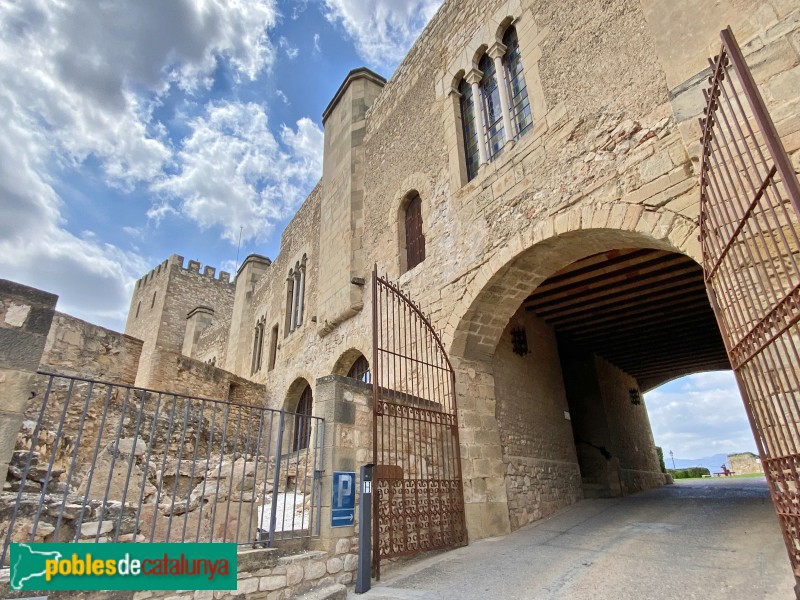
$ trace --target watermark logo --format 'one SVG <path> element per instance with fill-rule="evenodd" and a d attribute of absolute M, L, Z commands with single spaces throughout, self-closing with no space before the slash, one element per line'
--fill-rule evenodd
<path fill-rule="evenodd" d="M 12 590 L 178 590 L 182 589 L 203 590 L 236 590 L 236 545 L 232 543 L 181 543 L 123 544 L 14 543 L 10 547 L 10 586 Z"/>

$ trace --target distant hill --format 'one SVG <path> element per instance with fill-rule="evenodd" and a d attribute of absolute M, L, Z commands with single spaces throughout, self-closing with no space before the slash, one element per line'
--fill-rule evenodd
<path fill-rule="evenodd" d="M 716 454 L 711 456 L 694 459 L 685 459 L 674 457 L 675 468 L 679 469 L 691 467 L 703 467 L 708 468 L 710 473 L 719 472 L 721 465 L 727 464 L 727 454 Z M 673 468 L 672 460 L 666 452 L 664 458 L 665 466 L 669 469 Z"/>

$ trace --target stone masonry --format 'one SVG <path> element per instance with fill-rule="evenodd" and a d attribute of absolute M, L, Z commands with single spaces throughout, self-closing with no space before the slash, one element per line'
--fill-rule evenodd
<path fill-rule="evenodd" d="M 629 493 L 662 484 L 645 405 L 632 404 L 629 393 L 641 383 L 601 357 L 568 353 L 551 326 L 520 308 L 540 283 L 577 260 L 624 247 L 660 249 L 701 260 L 698 232 L 699 117 L 703 112 L 708 59 L 719 51 L 719 30 L 730 24 L 766 100 L 785 148 L 800 172 L 800 6 L 794 0 L 728 0 L 700 5 L 689 1 L 626 0 L 565 3 L 542 0 L 446 0 L 389 81 L 365 69 L 355 69 L 346 78 L 324 114 L 325 139 L 323 177 L 284 231 L 278 257 L 249 256 L 233 279 L 174 254 L 136 283 L 124 339 L 110 345 L 134 362 L 135 340 L 142 341 L 135 384 L 226 398 L 239 394 L 248 402 L 294 411 L 306 386 L 313 390 L 315 416 L 325 416 L 327 453 L 322 498 L 329 502 L 331 469 L 353 469 L 371 460 L 371 424 L 368 398 L 339 381 L 360 354 L 372 361 L 370 272 L 374 263 L 422 308 L 441 337 L 455 370 L 466 520 L 470 539 L 503 534 L 580 500 L 585 495 Z M 534 124 L 530 131 L 507 144 L 468 181 L 458 85 L 512 24 L 516 31 Z M 405 204 L 412 192 L 420 195 L 426 259 L 407 271 L 403 223 Z M 261 594 L 290 572 L 260 573 L 244 584 L 249 592 Z M 324 530 L 319 545 L 334 561 L 340 540 L 355 534 Z M 528 330 L 530 352 L 522 357 L 511 351 L 511 327 Z M 320 577 L 337 577 L 339 562 L 314 567 Z M 53 347 L 89 347 L 69 334 Z M 107 359 L 85 353 L 86 366 Z M 62 319 L 64 330 L 81 331 Z M 568 374 L 581 374 L 577 386 Z"/>
<path fill-rule="evenodd" d="M 332 373 L 344 374 L 359 352 L 371 360 L 370 265 L 394 279 L 429 314 L 456 368 L 467 524 L 472 538 L 503 533 L 579 500 L 588 491 L 580 471 L 598 458 L 572 438 L 578 423 L 571 421 L 554 330 L 518 312 L 522 301 L 547 277 L 576 260 L 614 248 L 659 248 L 701 260 L 697 237 L 699 129 L 696 122 L 702 111 L 707 61 L 719 48 L 719 29 L 731 25 L 769 105 L 784 144 L 797 161 L 800 138 L 798 71 L 800 67 L 800 8 L 785 0 L 745 0 L 719 3 L 700 10 L 687 0 L 664 4 L 652 0 L 566 4 L 532 0 L 446 1 L 388 82 L 364 69 L 348 75 L 324 115 L 325 145 L 323 178 L 284 232 L 280 254 L 273 261 L 255 255 L 244 262 L 229 293 L 216 291 L 227 284 L 203 283 L 178 310 L 168 311 L 158 305 L 164 269 L 179 269 L 172 258 L 137 285 L 127 332 L 136 338 L 142 326 L 159 330 L 145 341 L 137 383 L 144 384 L 159 370 L 152 357 L 160 350 L 180 347 L 191 310 L 213 307 L 213 323 L 192 347 L 190 356 L 262 385 L 267 405 L 294 410 L 303 388 Z M 532 131 L 511 142 L 468 182 L 456 86 L 511 22 L 516 29 L 534 123 Z M 613 457 L 594 466 L 609 473 L 598 486 L 608 493 L 627 493 L 661 483 L 645 406 L 631 406 L 628 393 L 638 382 L 597 356 L 582 367 L 593 380 L 594 411 L 605 424 L 601 438 Z M 402 226 L 403 202 L 411 191 L 421 195 L 426 260 L 405 272 Z M 306 258 L 303 320 L 290 329 L 291 293 L 287 276 Z M 519 359 L 503 344 L 513 320 L 524 321 L 536 344 L 533 354 Z M 261 364 L 254 362 L 254 331 L 264 322 Z M 195 279 L 173 277 L 175 290 Z M 155 378 L 168 388 L 170 368 Z M 133 313 L 141 300 L 143 314 L 138 325 Z M 153 310 L 148 304 L 153 284 L 157 293 Z"/>

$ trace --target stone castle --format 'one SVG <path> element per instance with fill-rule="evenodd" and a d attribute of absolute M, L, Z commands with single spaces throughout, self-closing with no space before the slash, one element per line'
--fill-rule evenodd
<path fill-rule="evenodd" d="M 792 0 L 728 0 L 716 3 L 640 1 L 446 0 L 389 81 L 364 68 L 351 71 L 324 112 L 323 176 L 283 233 L 278 257 L 248 256 L 233 277 L 174 254 L 136 282 L 124 336 L 60 315 L 51 330 L 42 366 L 141 386 L 316 414 L 317 381 L 330 376 L 363 378 L 365 361 L 372 361 L 371 271 L 387 274 L 426 312 L 455 367 L 466 521 L 470 539 L 504 534 L 589 496 L 615 496 L 663 484 L 642 392 L 682 374 L 730 367 L 702 286 L 698 237 L 700 125 L 709 70 L 707 60 L 719 50 L 719 30 L 732 26 L 796 169 L 800 170 L 800 7 Z M 353 466 L 371 460 L 371 448 L 356 443 Z M 691 322 L 684 327 L 668 312 L 674 303 Z M 525 348 L 515 342 L 522 331 Z"/>

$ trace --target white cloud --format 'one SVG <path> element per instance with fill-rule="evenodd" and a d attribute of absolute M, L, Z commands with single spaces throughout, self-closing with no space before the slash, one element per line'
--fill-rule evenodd
<path fill-rule="evenodd" d="M 291 44 L 287 38 L 282 35 L 279 39 L 279 47 L 285 52 L 286 56 L 290 59 L 294 59 L 298 57 L 299 53 L 299 49 Z"/>
<path fill-rule="evenodd" d="M 164 126 L 152 120 L 153 111 L 170 89 L 199 90 L 207 86 L 219 60 L 225 60 L 239 79 L 252 79 L 271 65 L 275 54 L 265 32 L 276 23 L 274 0 L 178 0 L 166 3 L 159 0 L 84 2 L 49 2 L 45 0 L 27 0 L 0 4 L 0 138 L 0 276 L 59 293 L 61 309 L 117 328 L 123 324 L 132 281 L 149 267 L 136 255 L 104 243 L 91 234 L 77 237 L 66 230 L 56 173 L 77 170 L 91 157 L 106 179 L 106 185 L 126 189 L 155 179 L 171 161 L 173 152 Z"/>
<path fill-rule="evenodd" d="M 295 3 L 292 9 L 292 14 L 291 16 L 292 20 L 297 20 L 301 15 L 308 7 L 309 0 L 295 0 Z"/>
<path fill-rule="evenodd" d="M 282 125 L 280 137 L 283 147 L 269 129 L 267 115 L 262 106 L 251 103 L 221 103 L 207 108 L 206 114 L 189 122 L 192 132 L 185 140 L 177 155 L 178 171 L 153 184 L 152 189 L 164 197 L 164 202 L 149 213 L 154 219 L 176 210 L 203 228 L 220 227 L 224 237 L 235 244 L 242 226 L 243 240 L 266 239 L 272 231 L 276 222 L 290 214 L 300 203 L 321 174 L 323 135 L 321 129 L 308 118 L 299 119 L 295 129 Z"/>
<path fill-rule="evenodd" d="M 319 53 L 321 53 L 320 39 L 320 35 L 319 33 L 315 33 L 313 37 L 313 42 L 314 52 Z"/>
<path fill-rule="evenodd" d="M 288 98 L 284 92 L 280 89 L 276 89 L 275 92 L 276 96 L 281 99 L 284 104 L 289 105 L 290 103 Z"/>
<path fill-rule="evenodd" d="M 699 458 L 719 453 L 730 453 L 744 451 L 756 452 L 754 440 L 733 373 L 728 371 L 693 374 L 646 393 L 645 398 L 656 444 L 662 446 L 666 454 L 671 449 L 679 458 Z"/>
<path fill-rule="evenodd" d="M 325 16 L 330 22 L 341 24 L 348 36 L 355 42 L 358 53 L 370 66 L 387 69 L 391 69 L 401 60 L 427 23 L 441 4 L 442 0 L 376 0 L 369 2 L 361 0 L 325 0 Z"/>

